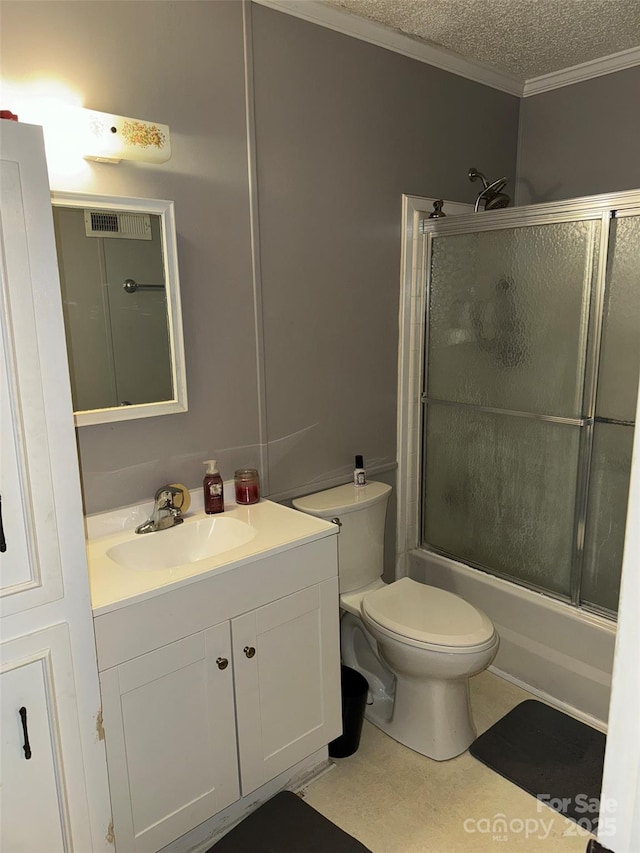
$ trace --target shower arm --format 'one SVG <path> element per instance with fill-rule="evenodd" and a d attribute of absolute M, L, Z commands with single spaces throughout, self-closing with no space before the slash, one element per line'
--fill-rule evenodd
<path fill-rule="evenodd" d="M 483 187 L 485 190 L 488 186 L 488 183 L 484 174 L 480 172 L 475 168 L 471 167 L 468 172 L 468 177 L 471 182 L 474 182 L 479 179 L 482 181 Z"/>
<path fill-rule="evenodd" d="M 474 212 L 479 212 L 479 206 L 480 202 L 484 197 L 485 205 L 488 200 L 488 196 L 495 187 L 494 195 L 498 193 L 504 185 L 505 181 L 505 178 L 500 178 L 489 184 L 481 173 L 476 174 L 481 177 L 485 188 L 479 193 L 475 203 Z M 476 177 L 471 177 L 471 169 L 470 171 L 470 180 L 475 181 Z"/>

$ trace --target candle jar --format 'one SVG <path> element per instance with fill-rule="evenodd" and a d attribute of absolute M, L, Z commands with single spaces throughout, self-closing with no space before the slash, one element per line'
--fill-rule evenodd
<path fill-rule="evenodd" d="M 260 494 L 259 477 L 257 469 L 253 468 L 239 469 L 235 471 L 234 479 L 235 487 L 235 497 L 236 503 L 243 505 L 251 505 L 259 502 L 260 498 Z"/>

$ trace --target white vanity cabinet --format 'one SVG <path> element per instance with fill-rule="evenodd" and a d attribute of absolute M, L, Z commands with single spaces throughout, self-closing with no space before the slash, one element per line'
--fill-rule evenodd
<path fill-rule="evenodd" d="M 307 588 L 235 618 L 232 622 L 232 630 L 239 755 L 242 794 L 246 795 L 325 744 L 341 733 L 341 715 L 339 705 L 338 595 L 337 578 Z"/>
<path fill-rule="evenodd" d="M 341 732 L 337 561 L 336 536 L 329 536 L 237 567 L 95 617 L 108 763 L 117 853 L 153 853 L 326 745 Z"/>
<path fill-rule="evenodd" d="M 156 851 L 239 798 L 230 627 L 226 622 L 128 661 L 101 674 L 104 725 L 107 732 L 108 758 L 117 850 Z"/>

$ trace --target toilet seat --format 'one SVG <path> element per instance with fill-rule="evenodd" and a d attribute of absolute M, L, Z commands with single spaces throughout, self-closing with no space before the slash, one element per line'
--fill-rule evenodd
<path fill-rule="evenodd" d="M 375 630 L 389 639 L 401 645 L 408 646 L 440 655 L 454 655 L 459 656 L 476 655 L 492 648 L 498 644 L 498 636 L 495 632 L 488 640 L 480 644 L 472 646 L 459 646 L 421 642 L 404 636 L 383 626 L 364 614 L 362 618 L 363 623 L 371 633 Z"/>
<path fill-rule="evenodd" d="M 409 578 L 403 578 L 398 581 L 365 594 L 361 605 L 363 617 L 377 626 L 382 633 L 408 645 L 449 653 L 477 651 L 490 647 L 495 641 L 495 627 L 485 614 L 457 595 L 441 589 L 419 583 Z"/>

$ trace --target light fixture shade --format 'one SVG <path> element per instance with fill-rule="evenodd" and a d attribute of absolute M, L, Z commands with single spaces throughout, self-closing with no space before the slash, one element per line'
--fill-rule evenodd
<path fill-rule="evenodd" d="M 164 163 L 171 157 L 170 135 L 169 126 L 163 124 L 89 110 L 83 110 L 86 137 L 84 158 L 100 162 L 119 163 L 122 159 L 154 163 Z"/>

